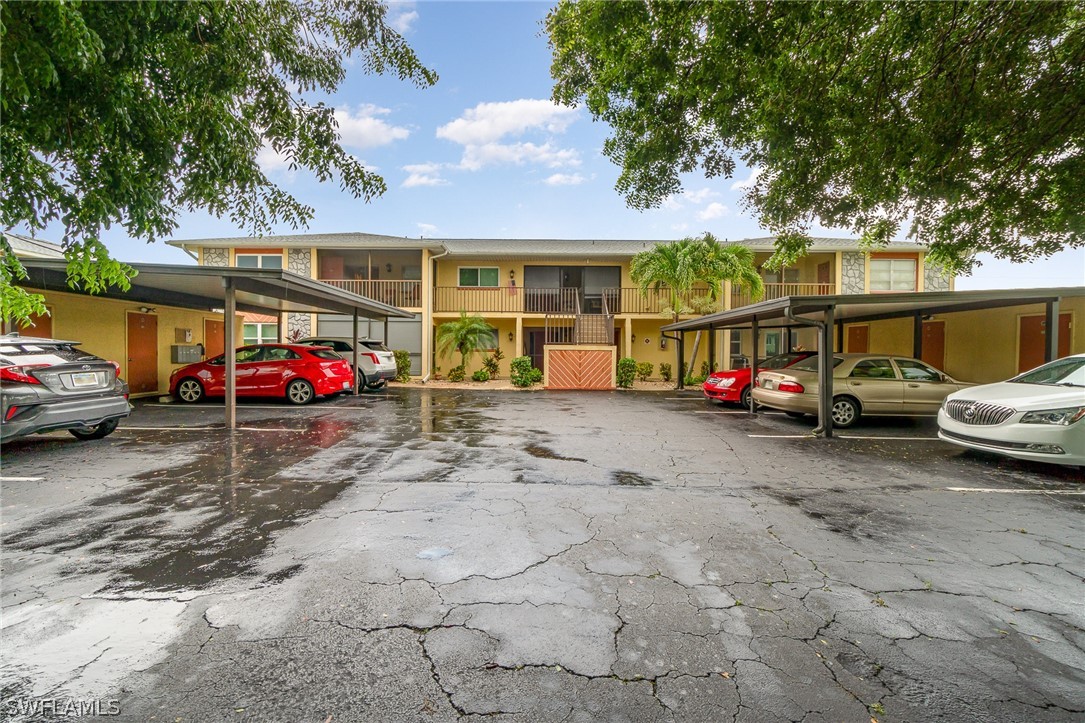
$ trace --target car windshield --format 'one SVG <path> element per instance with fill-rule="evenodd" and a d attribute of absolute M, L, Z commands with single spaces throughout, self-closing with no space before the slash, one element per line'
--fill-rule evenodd
<path fill-rule="evenodd" d="M 810 371 L 817 371 L 818 367 L 818 356 L 814 355 L 807 358 L 794 364 L 790 368 L 795 370 Z M 843 358 L 834 356 L 833 361 L 833 366 L 834 368 L 838 366 L 843 362 Z"/>
<path fill-rule="evenodd" d="M 770 357 L 759 364 L 760 369 L 779 369 L 787 367 L 797 360 L 805 357 L 805 354 L 792 352 L 780 354 Z"/>
<path fill-rule="evenodd" d="M 1074 357 L 1054 361 L 1032 370 L 1009 380 L 1014 383 L 1035 384 L 1078 387 L 1085 387 L 1085 357 Z"/>

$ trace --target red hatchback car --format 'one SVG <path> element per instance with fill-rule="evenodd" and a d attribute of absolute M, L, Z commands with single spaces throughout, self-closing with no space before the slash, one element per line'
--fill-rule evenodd
<path fill-rule="evenodd" d="M 742 368 L 733 370 L 713 372 L 702 386 L 706 398 L 722 402 L 734 402 L 748 408 L 750 404 L 751 376 L 751 368 Z M 779 354 L 763 360 L 759 365 L 759 371 L 786 368 L 803 359 L 816 355 L 816 351 L 798 351 Z"/>
<path fill-rule="evenodd" d="M 237 396 L 283 397 L 293 404 L 306 404 L 316 396 L 345 393 L 353 389 L 353 374 L 349 363 L 337 353 L 326 347 L 286 344 L 262 344 L 239 348 L 236 352 Z M 195 403 L 206 397 L 225 396 L 225 359 L 223 354 L 209 360 L 177 369 L 170 376 L 170 394 L 182 402 Z"/>

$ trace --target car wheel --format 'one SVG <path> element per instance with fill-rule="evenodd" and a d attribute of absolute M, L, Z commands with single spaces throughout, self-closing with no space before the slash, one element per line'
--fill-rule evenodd
<path fill-rule="evenodd" d="M 740 404 L 743 408 L 748 409 L 750 408 L 751 400 L 751 390 L 750 386 L 746 386 L 742 391 L 740 397 Z"/>
<path fill-rule="evenodd" d="M 373 382 L 367 382 L 366 386 L 370 389 L 375 391 L 384 388 L 386 385 L 386 381 L 382 379 L 379 379 Z"/>
<path fill-rule="evenodd" d="M 116 430 L 119 423 L 120 419 L 111 419 L 102 422 L 92 427 L 76 428 L 67 430 L 75 437 L 81 440 L 92 440 L 104 438 Z"/>
<path fill-rule="evenodd" d="M 832 421 L 834 426 L 838 428 L 845 429 L 850 427 L 859 419 L 861 412 L 858 404 L 854 399 L 847 397 L 838 397 L 833 400 L 831 412 Z"/>
<path fill-rule="evenodd" d="M 185 378 L 177 386 L 176 391 L 176 395 L 183 403 L 194 403 L 198 402 L 203 398 L 205 393 L 201 383 L 193 378 Z"/>
<path fill-rule="evenodd" d="M 311 384 L 303 379 L 293 379 L 286 387 L 286 400 L 297 405 L 303 405 L 308 403 L 314 398 L 314 390 Z"/>
<path fill-rule="evenodd" d="M 802 412 L 790 411 L 785 411 L 785 414 L 790 417 L 798 419 L 798 418 L 802 418 L 806 416 L 806 414 Z"/>

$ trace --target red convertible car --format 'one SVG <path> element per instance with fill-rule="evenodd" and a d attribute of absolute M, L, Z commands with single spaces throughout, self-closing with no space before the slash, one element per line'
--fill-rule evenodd
<path fill-rule="evenodd" d="M 722 402 L 734 402 L 748 408 L 750 404 L 751 372 L 749 367 L 712 373 L 702 386 L 706 398 Z M 816 355 L 816 351 L 797 351 L 779 354 L 763 360 L 759 365 L 759 371 L 786 368 L 803 359 Z"/>
<path fill-rule="evenodd" d="M 239 348 L 236 352 L 237 395 L 281 397 L 294 404 L 306 404 L 316 396 L 345 393 L 353 389 L 354 377 L 349 363 L 330 348 L 288 344 L 262 344 Z M 206 397 L 225 396 L 225 356 L 220 355 L 209 360 L 177 369 L 170 376 L 170 394 L 182 402 L 195 403 Z"/>

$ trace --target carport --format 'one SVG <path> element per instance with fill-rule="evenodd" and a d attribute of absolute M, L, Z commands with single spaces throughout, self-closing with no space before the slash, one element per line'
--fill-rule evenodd
<path fill-rule="evenodd" d="M 756 371 L 759 367 L 758 351 L 761 331 L 767 329 L 793 329 L 799 327 L 815 327 L 818 331 L 818 370 L 819 402 L 818 425 L 813 432 L 824 437 L 832 437 L 832 354 L 836 345 L 843 349 L 843 325 L 910 317 L 913 321 L 913 358 L 922 356 L 922 318 L 929 315 L 1037 304 L 1045 304 L 1046 329 L 1044 356 L 1046 362 L 1057 356 L 1059 303 L 1062 298 L 1085 296 L 1085 287 L 933 292 L 882 293 L 859 295 L 795 296 L 766 301 L 664 326 L 661 331 L 677 333 L 671 337 L 678 342 L 678 370 L 684 369 L 684 333 L 692 331 L 708 331 L 710 335 L 709 349 L 714 351 L 716 330 L 751 330 L 753 337 L 753 354 L 750 367 Z M 756 404 L 751 397 L 750 414 L 756 414 Z M 682 373 L 678 377 L 678 389 L 683 387 Z"/>
<path fill-rule="evenodd" d="M 84 294 L 130 302 L 218 312 L 224 315 L 225 348 L 228 352 L 237 348 L 235 325 L 231 322 L 239 311 L 269 314 L 330 312 L 352 315 L 355 339 L 358 335 L 358 321 L 361 317 L 384 322 L 386 338 L 388 321 L 390 317 L 413 318 L 411 313 L 285 270 L 154 264 L 129 264 L 136 272 L 128 290 L 113 286 L 95 294 L 69 287 L 67 280 L 67 261 L 59 259 L 22 259 L 28 277 L 19 281 L 20 285 L 41 290 Z M 232 352 L 225 355 L 226 386 L 225 419 L 227 429 L 236 428 L 236 359 Z M 358 347 L 354 345 L 354 368 L 358 365 Z M 354 394 L 359 391 L 356 373 Z"/>

